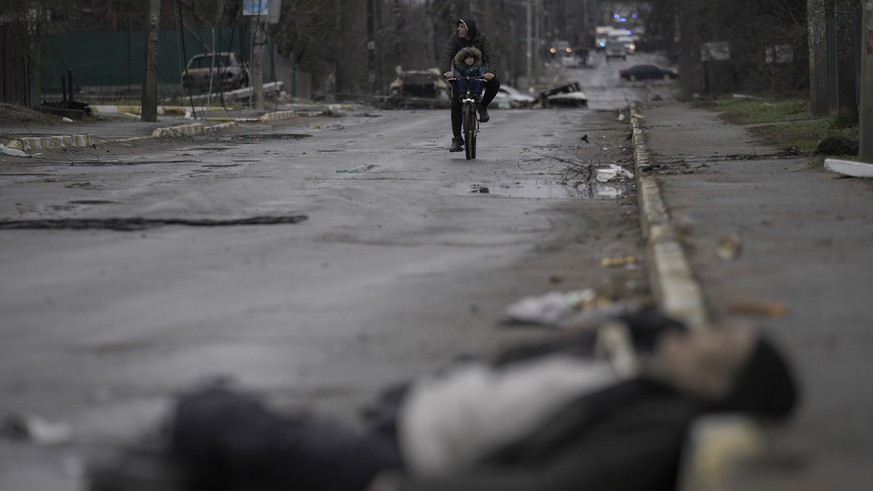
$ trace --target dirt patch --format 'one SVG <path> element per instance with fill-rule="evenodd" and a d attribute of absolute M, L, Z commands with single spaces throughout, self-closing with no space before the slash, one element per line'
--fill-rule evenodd
<path fill-rule="evenodd" d="M 23 106 L 0 103 L 0 126 L 13 126 L 25 124 L 60 125 L 63 123 L 60 117 L 39 112 Z"/>

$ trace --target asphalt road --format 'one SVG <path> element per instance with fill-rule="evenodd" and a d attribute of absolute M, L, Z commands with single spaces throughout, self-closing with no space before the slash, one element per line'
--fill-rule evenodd
<path fill-rule="evenodd" d="M 268 124 L 244 124 L 231 134 L 168 143 L 164 141 L 43 154 L 38 160 L 0 160 L 0 219 L 39 226 L 61 219 L 84 228 L 0 230 L 0 309 L 3 313 L 0 349 L 0 415 L 39 416 L 74 430 L 71 443 L 59 447 L 0 439 L 0 489 L 79 490 L 83 461 L 90 452 L 134 435 L 156 422 L 174 393 L 210 377 L 226 376 L 267 395 L 275 404 L 318 409 L 349 418 L 384 385 L 442 366 L 459 356 L 487 354 L 517 339 L 550 334 L 542 328 L 507 328 L 500 323 L 507 305 L 525 296 L 591 287 L 611 301 L 637 304 L 651 301 L 644 264 L 615 268 L 601 267 L 602 258 L 631 255 L 643 260 L 638 212 L 631 183 L 598 183 L 589 178 L 593 169 L 614 164 L 632 167 L 627 120 L 619 121 L 617 109 L 631 97 L 644 97 L 649 87 L 617 83 L 614 64 L 564 72 L 564 78 L 582 81 L 594 109 L 495 110 L 480 136 L 477 161 L 446 152 L 450 139 L 448 111 L 360 111 L 333 118 L 304 118 Z M 148 229 L 119 231 L 112 227 L 143 225 L 132 217 L 150 220 Z M 237 223 L 258 216 L 262 225 Z"/>

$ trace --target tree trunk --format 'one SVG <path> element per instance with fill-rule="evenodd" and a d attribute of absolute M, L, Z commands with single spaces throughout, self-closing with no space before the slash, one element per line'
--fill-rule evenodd
<path fill-rule="evenodd" d="M 822 117 L 829 115 L 828 98 L 827 45 L 826 41 L 825 0 L 807 0 L 809 48 L 810 108 L 813 117 Z"/>
<path fill-rule="evenodd" d="M 845 123 L 856 123 L 858 119 L 858 108 L 856 78 L 854 35 L 855 24 L 854 19 L 854 8 L 857 0 L 835 0 L 835 26 L 837 57 L 837 100 L 838 118 Z"/>
<path fill-rule="evenodd" d="M 860 159 L 865 162 L 873 163 L 873 0 L 864 0 L 863 7 L 861 50 L 860 113 Z"/>

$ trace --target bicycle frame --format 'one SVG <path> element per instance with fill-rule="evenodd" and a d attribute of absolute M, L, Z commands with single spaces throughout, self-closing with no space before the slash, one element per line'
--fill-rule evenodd
<path fill-rule="evenodd" d="M 475 159 L 476 153 L 476 140 L 479 130 L 478 108 L 481 101 L 481 95 L 477 95 L 472 93 L 473 82 L 481 82 L 486 85 L 489 80 L 482 77 L 454 77 L 447 80 L 453 82 L 464 79 L 467 83 L 466 93 L 458 98 L 462 104 L 462 125 L 465 139 L 465 152 L 467 160 Z M 457 97 L 454 93 L 452 97 Z"/>

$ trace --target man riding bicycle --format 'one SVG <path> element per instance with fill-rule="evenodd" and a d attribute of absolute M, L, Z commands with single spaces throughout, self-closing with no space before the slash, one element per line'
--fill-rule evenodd
<path fill-rule="evenodd" d="M 463 49 L 476 48 L 481 54 L 481 62 L 489 70 L 481 76 L 488 80 L 483 97 L 479 106 L 479 122 L 487 122 L 490 118 L 487 108 L 496 95 L 500 86 L 500 82 L 494 73 L 497 69 L 497 57 L 492 50 L 490 41 L 484 33 L 479 32 L 475 18 L 471 16 L 463 16 L 457 23 L 456 32 L 451 35 L 447 43 L 443 56 L 443 66 L 450 68 L 443 74 L 445 78 L 453 78 L 452 68 L 456 54 Z M 461 135 L 462 113 L 462 106 L 458 91 L 453 91 L 451 114 L 453 138 L 449 151 L 454 152 L 462 150 L 464 141 Z"/>

